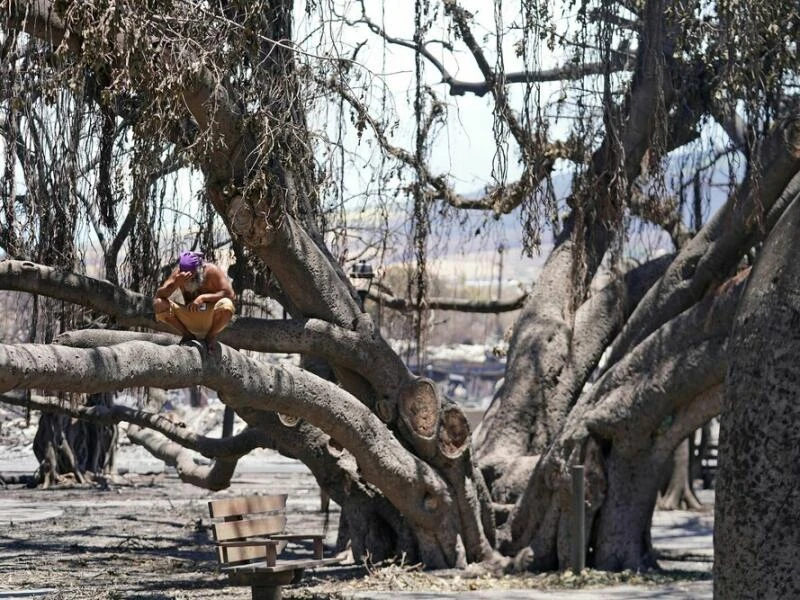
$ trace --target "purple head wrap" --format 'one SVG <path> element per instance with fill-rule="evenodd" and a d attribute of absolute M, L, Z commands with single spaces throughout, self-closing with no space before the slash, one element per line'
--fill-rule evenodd
<path fill-rule="evenodd" d="M 181 253 L 179 261 L 179 270 L 186 272 L 195 272 L 203 263 L 203 254 L 200 252 L 190 251 L 186 251 Z"/>

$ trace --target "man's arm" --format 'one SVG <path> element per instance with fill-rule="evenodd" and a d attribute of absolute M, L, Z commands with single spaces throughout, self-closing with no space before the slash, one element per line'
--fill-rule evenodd
<path fill-rule="evenodd" d="M 235 294 L 229 279 L 223 270 L 214 264 L 206 263 L 206 279 L 203 287 L 204 291 L 193 302 L 197 304 L 204 303 L 215 303 L 224 298 L 228 298 L 234 300 Z"/>
<path fill-rule="evenodd" d="M 178 275 L 179 271 L 176 267 L 172 272 L 157 290 L 155 296 L 157 298 L 167 299 L 179 288 Z"/>

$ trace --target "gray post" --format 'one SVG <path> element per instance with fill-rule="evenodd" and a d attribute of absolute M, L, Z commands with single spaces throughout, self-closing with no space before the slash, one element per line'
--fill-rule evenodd
<path fill-rule="evenodd" d="M 584 469 L 583 465 L 574 465 L 571 469 L 573 505 L 572 516 L 572 542 L 571 546 L 572 554 L 572 566 L 574 574 L 579 574 L 585 568 L 585 512 L 584 489 Z"/>

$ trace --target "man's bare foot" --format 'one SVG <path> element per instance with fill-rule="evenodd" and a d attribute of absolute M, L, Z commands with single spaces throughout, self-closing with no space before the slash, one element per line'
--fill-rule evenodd
<path fill-rule="evenodd" d="M 205 342 L 207 349 L 209 353 L 213 353 L 217 351 L 219 348 L 219 344 L 217 343 L 215 338 L 206 338 Z"/>

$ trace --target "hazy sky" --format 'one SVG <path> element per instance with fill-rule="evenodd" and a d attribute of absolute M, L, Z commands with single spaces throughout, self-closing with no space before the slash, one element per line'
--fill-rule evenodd
<path fill-rule="evenodd" d="M 357 26 L 335 23 L 324 29 L 319 29 L 317 20 L 299 16 L 297 28 L 300 33 L 312 28 L 313 32 L 306 45 L 310 52 L 319 43 L 335 49 L 343 56 L 349 56 L 355 45 L 366 42 L 357 55 L 357 67 L 361 72 L 361 84 L 370 88 L 372 94 L 368 98 L 374 111 L 382 108 L 383 85 L 387 93 L 386 108 L 397 116 L 400 126 L 393 137 L 399 144 L 413 150 L 414 120 L 413 108 L 415 60 L 413 52 L 407 48 L 385 43 L 363 25 Z M 473 95 L 451 96 L 434 65 L 423 61 L 426 81 L 447 104 L 448 114 L 444 128 L 439 132 L 429 161 L 435 173 L 449 173 L 457 192 L 464 193 L 475 191 L 490 182 L 496 149 L 492 135 L 492 101 L 488 96 L 480 98 Z M 389 35 L 411 41 L 414 31 L 414 2 L 382 2 L 368 1 L 369 17 L 385 28 Z M 431 43 L 428 48 L 453 76 L 463 81 L 478 82 L 483 79 L 473 57 L 466 50 L 461 42 L 457 42 L 454 53 L 444 49 L 441 44 Z M 461 6 L 475 14 L 474 34 L 483 44 L 488 60 L 494 65 L 496 39 L 493 34 L 495 17 L 491 1 L 462 1 Z M 504 40 L 504 63 L 507 71 L 523 70 L 522 61 L 515 58 L 512 46 L 520 35 L 508 35 Z M 439 17 L 428 37 L 431 41 L 448 39 L 444 28 L 449 21 L 444 19 L 439 6 Z M 517 149 L 513 143 L 507 147 L 508 178 L 512 180 L 520 173 L 516 165 Z M 349 18 L 356 19 L 362 13 L 358 2 L 343 0 L 339 3 Z M 555 66 L 559 59 L 544 48 L 537 57 L 543 69 Z M 506 9 L 501 21 L 508 27 L 517 17 L 518 4 L 505 3 Z M 543 101 L 559 92 L 559 84 L 542 85 L 541 94 Z M 522 86 L 509 86 L 513 104 L 517 108 Z M 368 155 L 370 149 L 362 147 L 361 151 Z M 296 14 L 304 15 L 301 5 Z"/>

